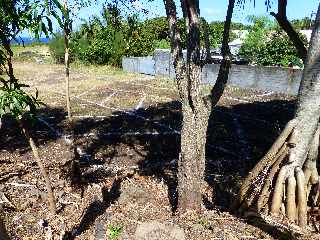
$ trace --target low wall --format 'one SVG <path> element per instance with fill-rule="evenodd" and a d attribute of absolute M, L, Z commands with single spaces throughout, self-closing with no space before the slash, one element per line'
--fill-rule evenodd
<path fill-rule="evenodd" d="M 146 74 L 151 75 L 156 75 L 155 68 L 155 61 L 154 61 L 152 56 L 147 56 L 149 57 L 126 57 L 122 59 L 122 66 L 124 71 L 131 72 Z"/>
<path fill-rule="evenodd" d="M 242 65 L 232 65 L 230 71 L 228 85 L 259 90 L 268 91 L 293 95 L 297 95 L 300 83 L 302 72 L 300 69 L 285 68 L 279 67 L 266 67 Z M 156 50 L 153 57 L 137 57 L 123 58 L 122 65 L 124 70 L 130 72 L 134 72 L 153 75 L 167 76 L 171 78 L 175 78 L 175 73 L 171 59 L 170 50 Z M 214 84 L 217 78 L 220 65 L 218 64 L 208 64 L 203 67 L 201 75 L 203 84 Z"/>

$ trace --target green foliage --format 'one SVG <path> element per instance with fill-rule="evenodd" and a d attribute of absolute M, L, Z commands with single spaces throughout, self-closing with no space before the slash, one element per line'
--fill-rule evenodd
<path fill-rule="evenodd" d="M 36 112 L 36 107 L 41 103 L 38 99 L 38 92 L 36 92 L 36 96 L 29 95 L 22 89 L 25 87 L 29 87 L 28 85 L 20 84 L 16 81 L 7 81 L 0 77 L 0 80 L 3 85 L 0 89 L 0 119 L 5 114 L 10 114 L 16 119 L 21 119 L 23 115 L 27 112 L 32 115 Z"/>
<path fill-rule="evenodd" d="M 288 66 L 289 63 L 298 62 L 298 57 L 297 52 L 295 48 L 290 40 L 285 33 L 281 32 L 276 32 L 276 33 L 270 35 L 270 40 L 266 42 L 264 46 L 258 54 L 259 55 L 257 63 L 263 65 L 275 65 Z"/>
<path fill-rule="evenodd" d="M 154 49 L 169 49 L 171 48 L 170 43 L 168 40 L 162 39 L 160 40 L 156 40 L 154 43 Z"/>
<path fill-rule="evenodd" d="M 248 60 L 249 62 L 253 63 L 257 63 L 261 52 L 262 52 L 265 47 L 265 44 L 268 38 L 267 39 L 267 34 L 269 30 L 262 28 L 258 28 L 250 31 L 246 37 L 239 51 L 239 55 L 243 58 Z"/>
<path fill-rule="evenodd" d="M 11 114 L 14 118 L 19 119 L 26 113 L 34 114 L 37 106 L 41 103 L 38 100 L 38 92 L 36 96 L 28 95 L 24 89 L 28 85 L 20 84 L 14 75 L 12 64 L 12 59 L 13 53 L 11 47 L 11 41 L 16 40 L 19 33 L 24 30 L 29 29 L 38 39 L 41 33 L 48 35 L 48 32 L 52 30 L 52 24 L 50 19 L 44 15 L 44 9 L 43 1 L 32 0 L 2 0 L 0 3 L 0 23 L 1 29 L 0 40 L 1 44 L 0 51 L 0 68 L 5 69 L 8 76 L 8 80 L 0 78 L 2 84 L 0 88 L 0 118 L 5 114 Z"/>
<path fill-rule="evenodd" d="M 302 19 L 295 19 L 291 21 L 292 24 L 295 29 L 298 30 L 311 29 L 311 28 L 313 25 L 315 21 L 308 17 L 306 17 Z"/>
<path fill-rule="evenodd" d="M 274 24 L 271 20 L 266 17 L 260 17 L 250 16 L 249 20 L 253 22 L 253 24 L 244 42 L 239 51 L 239 55 L 243 58 L 248 60 L 251 63 L 267 66 L 274 65 L 288 66 L 290 62 L 291 63 L 301 66 L 301 64 L 296 50 L 293 44 L 285 33 Z M 306 39 L 301 36 L 304 40 L 306 45 L 307 42 Z"/>
<path fill-rule="evenodd" d="M 58 33 L 59 34 L 55 34 L 49 43 L 49 47 L 50 53 L 56 63 L 64 63 L 65 47 L 64 42 L 64 38 L 62 34 Z"/>
<path fill-rule="evenodd" d="M 121 225 L 117 226 L 111 225 L 109 225 L 108 230 L 109 230 L 109 234 L 108 239 L 111 240 L 117 240 L 122 232 L 123 230 L 123 226 Z"/>
<path fill-rule="evenodd" d="M 213 48 L 217 48 L 219 44 L 221 44 L 223 36 L 224 26 L 224 22 L 218 21 L 214 21 L 209 24 L 209 36 L 210 46 Z M 246 27 L 240 23 L 232 23 L 231 26 L 231 30 L 241 30 Z M 237 38 L 236 34 L 235 34 L 232 32 L 230 32 L 230 37 L 229 41 L 232 41 Z"/>

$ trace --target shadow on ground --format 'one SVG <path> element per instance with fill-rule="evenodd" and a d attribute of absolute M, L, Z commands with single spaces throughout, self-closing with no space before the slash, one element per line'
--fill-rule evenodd
<path fill-rule="evenodd" d="M 138 174 L 152 176 L 165 181 L 169 189 L 169 198 L 174 211 L 177 201 L 175 196 L 177 183 L 176 179 L 177 163 L 180 144 L 180 135 L 176 133 L 181 129 L 182 116 L 180 103 L 176 101 L 166 103 L 129 112 L 115 112 L 109 118 L 101 119 L 87 119 L 79 120 L 74 123 L 74 134 L 77 147 L 82 148 L 85 152 L 79 161 L 80 170 L 84 173 L 81 178 L 82 182 L 89 183 L 101 181 L 112 174 L 102 168 L 97 168 L 92 171 L 85 171 L 95 166 L 109 165 L 127 168 L 138 166 Z M 279 134 L 287 122 L 293 117 L 294 101 L 276 100 L 266 102 L 256 102 L 215 108 L 210 116 L 207 138 L 207 157 L 205 179 L 212 188 L 214 198 L 210 199 L 204 197 L 204 202 L 208 208 L 217 207 L 222 210 L 228 210 L 238 191 L 241 181 L 268 149 Z M 75 235 L 79 235 L 93 223 L 98 216 L 102 214 L 119 195 L 120 182 L 114 182 L 114 186 L 110 190 L 102 189 L 103 201 L 95 201 L 90 205 L 79 224 L 71 232 L 66 234 L 66 239 L 72 239 Z M 4 122 L 9 124 L 9 130 L 1 130 L 0 134 L 7 137 L 0 139 L 0 148 L 9 151 L 20 149 L 27 150 L 26 142 L 19 133 L 14 124 L 6 120 Z M 61 109 L 41 109 L 44 118 L 57 129 L 66 130 L 62 125 L 65 118 L 65 112 Z M 39 144 L 44 144 L 48 141 L 53 141 L 57 139 L 56 134 L 48 134 L 48 129 L 44 130 L 45 126 L 36 124 L 35 130 Z"/>
<path fill-rule="evenodd" d="M 180 135 L 173 131 L 180 131 L 182 118 L 180 111 L 180 102 L 175 101 L 128 113 L 117 112 L 109 118 L 100 120 L 88 119 L 77 121 L 73 132 L 78 138 L 78 143 L 82 144 L 87 153 L 95 160 L 95 164 L 107 164 L 127 167 L 138 163 L 140 174 L 154 176 L 165 181 L 171 190 L 170 195 L 171 202 L 174 208 L 175 201 L 174 194 L 176 186 L 176 180 L 175 175 L 180 144 Z M 287 122 L 293 117 L 294 102 L 276 100 L 268 102 L 256 102 L 248 104 L 241 104 L 228 107 L 216 107 L 210 116 L 207 140 L 206 180 L 214 189 L 214 199 L 206 199 L 223 209 L 229 207 L 239 187 L 239 182 L 263 155 L 271 145 Z"/>
<path fill-rule="evenodd" d="M 46 107 L 38 110 L 37 115 L 40 118 L 33 121 L 29 121 L 28 126 L 31 131 L 32 135 L 34 139 L 38 145 L 42 145 L 50 141 L 54 141 L 61 137 L 58 133 L 63 132 L 64 121 L 66 118 L 66 113 L 63 108 L 54 108 Z M 10 152 L 19 151 L 20 155 L 28 151 L 29 151 L 29 145 L 24 135 L 23 135 L 18 123 L 8 115 L 4 115 L 2 119 L 2 123 L 0 129 L 0 150 L 4 150 Z M 54 126 L 55 131 L 50 130 L 50 128 L 44 122 L 44 121 L 50 125 Z"/>

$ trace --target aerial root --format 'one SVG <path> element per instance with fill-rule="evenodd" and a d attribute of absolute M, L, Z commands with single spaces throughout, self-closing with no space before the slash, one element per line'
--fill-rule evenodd
<path fill-rule="evenodd" d="M 287 216 L 290 221 L 295 222 L 296 220 L 297 214 L 296 195 L 295 196 L 296 190 L 296 181 L 295 177 L 292 176 L 287 179 L 287 183 L 286 202 L 286 212 Z"/>
<path fill-rule="evenodd" d="M 287 171 L 287 167 L 285 166 L 286 167 L 282 167 L 278 175 L 278 178 L 277 178 L 272 199 L 271 209 L 270 211 L 271 213 L 276 215 L 279 214 L 280 208 L 282 203 L 284 190 L 284 184 L 286 179 Z"/>
<path fill-rule="evenodd" d="M 277 159 L 273 165 L 268 175 L 265 183 L 263 187 L 259 198 L 257 203 L 257 207 L 258 211 L 261 211 L 263 207 L 267 204 L 269 197 L 270 193 L 270 189 L 272 185 L 272 181 L 275 175 L 278 171 L 282 162 L 287 155 L 288 153 L 288 146 L 285 144 L 284 144 L 276 155 L 274 159 Z"/>
<path fill-rule="evenodd" d="M 297 123 L 297 119 L 292 119 L 294 120 L 289 121 L 285 128 L 267 153 L 258 163 L 250 173 L 243 183 L 240 189 L 239 193 L 239 197 L 238 201 L 234 207 L 235 208 L 240 208 L 240 211 L 244 210 L 250 206 L 254 201 L 254 197 L 248 200 L 248 196 L 251 195 L 252 186 L 255 179 L 267 168 L 274 167 L 275 170 L 281 163 L 285 158 L 285 156 L 283 156 L 283 152 L 287 150 L 286 147 L 287 144 L 286 141 L 291 134 L 293 130 Z M 260 208 L 264 205 L 266 199 L 261 199 L 259 204 Z M 268 187 L 266 186 L 264 191 L 266 196 L 268 191 Z M 272 178 L 268 180 L 272 182 Z M 281 161 L 278 159 L 281 158 Z"/>
<path fill-rule="evenodd" d="M 319 211 L 320 205 L 320 179 L 317 167 L 318 154 L 320 131 L 320 126 L 316 131 L 313 141 L 310 143 L 307 157 L 304 163 L 295 160 L 292 151 L 297 145 L 297 134 L 294 130 L 297 123 L 297 119 L 292 119 L 286 126 L 278 138 L 267 153 L 248 175 L 240 189 L 238 201 L 234 207 L 238 208 L 239 213 L 243 213 L 249 209 L 257 212 L 271 214 L 275 216 L 286 216 L 289 221 L 298 224 L 302 229 L 308 224 L 308 203 L 312 207 L 311 211 Z"/>
<path fill-rule="evenodd" d="M 305 181 L 305 177 L 303 171 L 302 172 L 301 168 L 296 168 L 295 171 L 296 178 L 297 184 L 297 198 L 298 218 L 298 222 L 299 226 L 303 228 L 304 227 L 307 225 L 307 205 L 306 190 L 305 185 L 306 187 Z"/>

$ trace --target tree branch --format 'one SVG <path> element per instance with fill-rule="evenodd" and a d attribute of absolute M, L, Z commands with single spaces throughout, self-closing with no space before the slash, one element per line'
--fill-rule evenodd
<path fill-rule="evenodd" d="M 177 17 L 176 6 L 174 0 L 163 0 L 165 6 L 167 18 L 169 23 L 169 28 L 171 43 L 171 55 L 176 73 L 176 77 L 179 93 L 182 99 L 185 93 L 185 92 L 182 88 L 182 82 L 186 73 L 185 63 L 184 62 L 181 44 L 181 35 L 179 30 L 177 26 Z"/>
<path fill-rule="evenodd" d="M 289 21 L 288 21 L 286 13 L 287 1 L 288 0 L 278 0 L 278 13 L 271 12 L 270 15 L 272 15 L 277 21 L 283 30 L 285 31 L 289 38 L 293 43 L 297 51 L 300 58 L 304 61 L 306 57 L 307 53 L 307 50 L 304 44 L 299 35 L 294 29 Z"/>
<path fill-rule="evenodd" d="M 222 63 L 221 63 L 218 75 L 216 82 L 214 86 L 211 90 L 210 101 L 212 102 L 206 101 L 208 107 L 212 108 L 213 107 L 217 104 L 222 95 L 226 85 L 228 78 L 229 72 L 231 65 L 231 60 L 230 51 L 228 43 L 229 39 L 231 23 L 232 16 L 235 3 L 235 0 L 229 0 L 228 8 L 227 13 L 226 19 L 224 24 L 224 28 L 222 44 L 221 51 L 223 58 Z"/>

